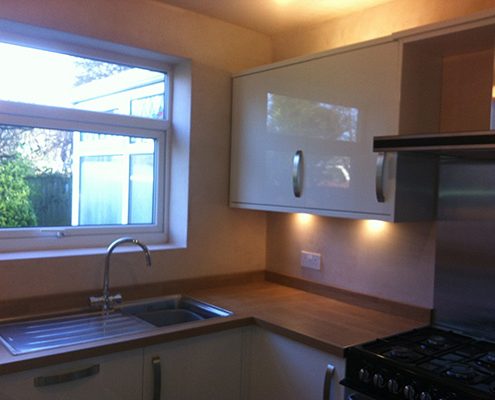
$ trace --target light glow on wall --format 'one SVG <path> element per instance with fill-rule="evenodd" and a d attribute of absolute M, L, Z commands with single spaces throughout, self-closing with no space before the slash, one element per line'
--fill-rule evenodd
<path fill-rule="evenodd" d="M 371 234 L 378 234 L 385 231 L 388 225 L 388 223 L 384 221 L 376 220 L 364 220 L 364 226 L 367 232 Z"/>
<path fill-rule="evenodd" d="M 291 6 L 294 11 L 306 9 L 306 13 L 316 15 L 324 13 L 326 17 L 325 19 L 334 18 L 339 15 L 350 13 L 372 7 L 392 1 L 393 0 L 356 0 L 334 1 L 310 0 L 273 0 L 273 3 L 280 6 Z"/>
<path fill-rule="evenodd" d="M 295 215 L 295 217 L 296 221 L 301 225 L 308 225 L 313 221 L 314 217 L 313 215 L 305 213 L 298 213 L 293 215 Z"/>

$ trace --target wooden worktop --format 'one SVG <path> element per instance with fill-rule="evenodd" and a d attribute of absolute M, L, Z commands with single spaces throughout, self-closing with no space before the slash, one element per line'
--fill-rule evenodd
<path fill-rule="evenodd" d="M 217 289 L 198 290 L 190 294 L 201 299 L 228 309 L 234 312 L 237 316 L 243 315 L 253 317 L 256 324 L 284 335 L 331 353 L 338 356 L 343 356 L 345 348 L 389 335 L 426 325 L 428 321 L 420 321 L 402 317 L 350 304 L 319 295 L 277 284 L 266 282 L 260 282 L 246 285 L 234 285 Z"/>
<path fill-rule="evenodd" d="M 356 305 L 282 285 L 265 281 L 260 281 L 243 284 L 232 284 L 213 288 L 188 290 L 182 293 L 233 311 L 235 315 L 225 318 L 217 318 L 155 329 L 149 332 L 45 351 L 19 356 L 12 356 L 4 347 L 0 345 L 0 374 L 4 374 L 91 357 L 157 344 L 163 342 L 254 324 L 340 357 L 344 357 L 344 351 L 347 347 L 422 326 L 428 322 L 396 315 Z"/>

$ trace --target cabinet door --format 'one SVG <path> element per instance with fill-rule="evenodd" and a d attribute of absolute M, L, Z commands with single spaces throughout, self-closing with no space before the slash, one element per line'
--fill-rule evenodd
<path fill-rule="evenodd" d="M 390 200 L 382 204 L 377 201 L 375 188 L 376 156 L 372 150 L 372 136 L 397 133 L 399 108 L 399 47 L 393 41 L 341 52 L 277 67 L 234 78 L 231 190 L 231 204 L 235 206 L 280 211 L 304 211 L 318 214 L 361 218 L 378 214 L 389 214 L 393 208 L 393 195 L 385 197 Z M 298 199 L 293 192 L 294 154 L 302 152 L 301 177 L 302 193 Z M 394 190 L 390 183 L 387 188 Z"/>
<path fill-rule="evenodd" d="M 142 398 L 142 349 L 129 352 L 118 353 L 102 357 L 82 360 L 13 374 L 5 375 L 0 377 L 0 400 L 85 400 L 90 399 L 113 400 L 136 400 Z"/>
<path fill-rule="evenodd" d="M 248 382 L 243 399 L 248 400 L 274 399 L 295 400 L 344 400 L 344 389 L 338 382 L 344 377 L 345 367 L 345 360 L 294 341 L 287 338 L 267 331 L 260 328 L 253 328 L 247 358 L 249 374 Z M 332 378 L 328 382 L 330 386 L 330 397 L 324 397 L 325 376 L 329 364 L 335 368 Z"/>
<path fill-rule="evenodd" d="M 144 364 L 144 383 L 143 400 L 212 400 L 234 400 L 240 398 L 241 378 L 241 353 L 242 331 L 236 329 L 162 344 L 145 349 Z"/>
<path fill-rule="evenodd" d="M 231 158 L 231 201 L 233 205 L 251 208 L 271 209 L 273 207 L 304 207 L 304 200 L 295 196 L 293 192 L 292 175 L 294 157 L 297 151 L 301 150 L 303 138 L 301 131 L 288 132 L 286 128 L 277 126 L 279 119 L 283 119 L 284 115 L 277 115 L 278 111 L 283 112 L 290 112 L 287 106 L 278 106 L 283 100 L 282 94 L 290 90 L 284 87 L 291 85 L 296 86 L 289 69 L 281 69 L 273 71 L 264 72 L 235 79 L 233 83 L 233 116 Z M 290 100 L 290 96 L 285 97 Z"/>

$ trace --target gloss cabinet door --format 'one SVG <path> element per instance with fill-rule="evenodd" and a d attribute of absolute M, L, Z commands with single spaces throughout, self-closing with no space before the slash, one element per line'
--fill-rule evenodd
<path fill-rule="evenodd" d="M 247 374 L 243 400 L 277 399 L 292 400 L 344 400 L 344 387 L 339 384 L 345 373 L 345 360 L 341 358 L 292 340 L 288 338 L 258 327 L 252 327 L 249 345 L 247 346 L 245 359 Z"/>
<path fill-rule="evenodd" d="M 143 400 L 233 400 L 240 399 L 241 387 L 241 369 L 242 329 L 233 329 L 224 331 L 185 339 L 168 342 L 144 349 Z"/>
<path fill-rule="evenodd" d="M 381 42 L 377 44 L 351 49 L 271 67 L 236 76 L 233 81 L 233 111 L 230 204 L 234 207 L 291 212 L 308 212 L 322 215 L 359 218 L 383 216 L 385 220 L 394 212 L 395 184 L 394 178 L 395 166 L 391 158 L 383 171 L 384 202 L 377 201 L 376 190 L 377 155 L 372 152 L 372 136 L 396 133 L 398 129 L 399 106 L 400 56 L 397 42 Z M 300 196 L 295 194 L 299 184 Z"/>

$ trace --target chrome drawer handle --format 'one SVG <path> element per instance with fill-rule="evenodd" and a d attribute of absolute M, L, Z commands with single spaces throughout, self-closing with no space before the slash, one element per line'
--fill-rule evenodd
<path fill-rule="evenodd" d="M 376 198 L 379 203 L 385 202 L 384 189 L 385 161 L 386 163 L 386 153 L 382 152 L 378 153 L 376 163 L 375 187 L 376 193 Z"/>
<path fill-rule="evenodd" d="M 159 356 L 157 356 L 152 358 L 153 383 L 153 400 L 160 400 L 161 396 L 161 361 Z"/>
<path fill-rule="evenodd" d="M 303 154 L 302 150 L 298 150 L 294 155 L 293 159 L 292 180 L 293 192 L 295 197 L 297 198 L 301 197 L 302 191 L 302 178 L 303 158 Z"/>
<path fill-rule="evenodd" d="M 34 387 L 41 387 L 60 384 L 93 376 L 98 374 L 100 370 L 99 364 L 97 364 L 87 368 L 79 370 L 61 374 L 50 376 L 42 376 L 34 378 Z"/>
<path fill-rule="evenodd" d="M 326 368 L 325 375 L 324 383 L 323 396 L 323 400 L 330 400 L 331 392 L 331 385 L 333 376 L 335 371 L 335 367 L 333 365 L 329 364 L 328 364 Z"/>

